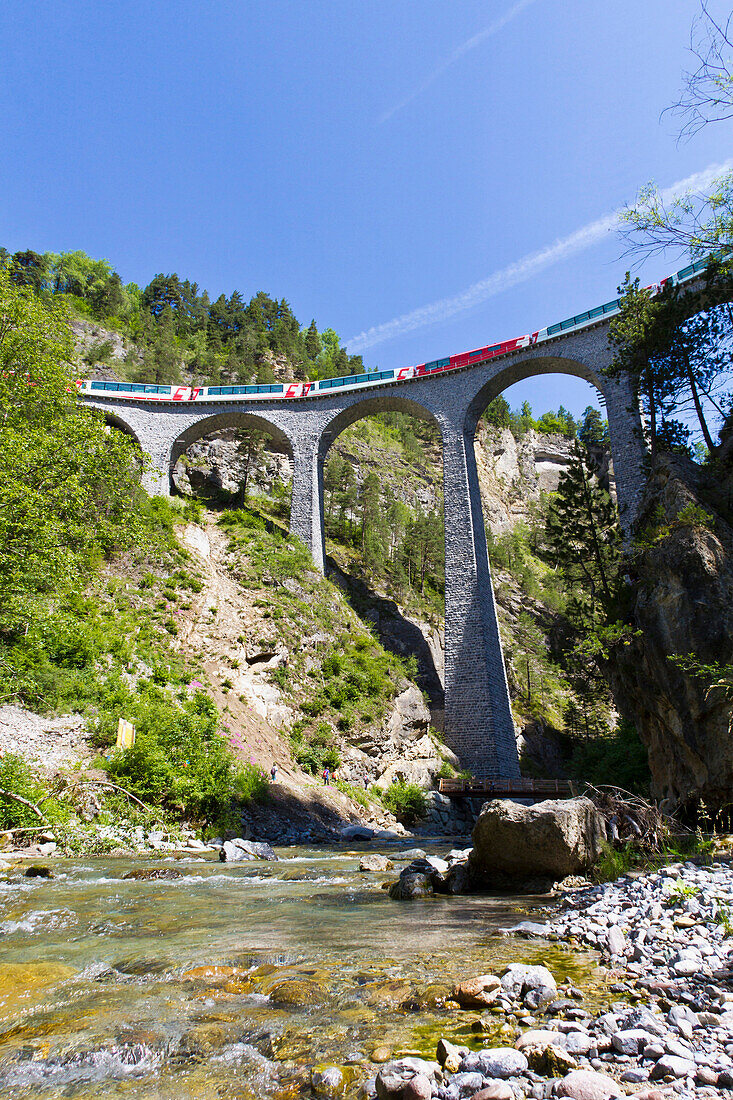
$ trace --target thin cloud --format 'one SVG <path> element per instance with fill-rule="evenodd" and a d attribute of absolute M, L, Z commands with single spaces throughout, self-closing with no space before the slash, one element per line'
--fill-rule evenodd
<path fill-rule="evenodd" d="M 490 25 L 459 46 L 435 69 L 429 74 L 421 84 L 396 104 L 383 113 L 378 120 L 379 124 L 386 122 L 424 92 L 449 68 L 469 52 L 500 31 L 518 15 L 537 0 L 518 0 L 511 8 Z"/>
<path fill-rule="evenodd" d="M 350 354 L 359 354 L 367 349 L 429 325 L 444 321 L 479 304 L 508 289 L 526 281 L 538 273 L 568 257 L 583 251 L 597 242 L 618 226 L 622 208 L 600 217 L 542 249 L 529 254 L 473 284 L 460 293 L 418 308 L 360 333 L 349 340 L 347 345 Z M 733 169 L 733 158 L 720 165 L 712 165 L 703 170 L 675 183 L 660 193 L 667 205 L 684 192 L 707 188 L 718 176 Z"/>

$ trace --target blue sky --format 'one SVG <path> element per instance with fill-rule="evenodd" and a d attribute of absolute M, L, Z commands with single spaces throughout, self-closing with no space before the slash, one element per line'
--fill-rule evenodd
<path fill-rule="evenodd" d="M 158 270 L 195 279 L 215 296 L 236 288 L 248 296 L 260 289 L 289 300 L 301 322 L 334 327 L 373 366 L 401 366 L 521 334 L 612 297 L 628 263 L 612 231 L 597 232 L 575 250 L 551 247 L 621 207 L 650 178 L 665 187 L 733 156 L 730 124 L 709 127 L 683 145 L 676 142 L 674 120 L 660 114 L 679 91 L 695 3 L 688 0 L 617 0 L 612 4 L 565 0 L 120 0 L 113 4 L 75 0 L 8 0 L 0 8 L 0 245 L 56 251 L 79 248 L 110 260 L 125 279 L 145 285 Z M 582 383 L 550 377 L 522 383 L 508 394 L 513 405 L 527 396 L 537 411 L 563 403 L 580 412 L 591 394 Z M 680 265 L 675 256 L 650 260 L 640 273 L 649 282 Z M 549 247 L 547 263 L 522 262 Z M 463 293 L 497 275 L 482 291 Z"/>

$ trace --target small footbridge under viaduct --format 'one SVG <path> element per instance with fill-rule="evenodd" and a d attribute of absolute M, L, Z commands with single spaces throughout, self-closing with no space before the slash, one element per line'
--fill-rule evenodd
<path fill-rule="evenodd" d="M 442 441 L 445 524 L 445 738 L 467 769 L 487 783 L 520 779 L 520 771 L 490 570 L 473 442 L 479 418 L 491 401 L 513 383 L 543 374 L 560 373 L 585 379 L 603 395 L 607 412 L 621 522 L 626 528 L 633 519 L 643 486 L 646 451 L 638 401 L 627 376 L 610 378 L 603 372 L 612 362 L 607 315 L 594 320 L 586 314 L 580 324 L 552 335 L 555 326 L 541 334 L 540 341 L 464 368 L 388 382 L 378 381 L 347 392 L 312 392 L 308 396 L 234 400 L 152 401 L 125 399 L 112 392 L 83 394 L 82 399 L 101 410 L 110 422 L 131 433 L 152 462 L 144 477 L 147 490 L 153 495 L 169 495 L 173 465 L 189 445 L 207 434 L 228 428 L 255 427 L 267 432 L 292 456 L 293 475 L 290 532 L 308 547 L 319 570 L 324 570 L 323 466 L 328 451 L 341 432 L 361 417 L 395 410 L 431 420 L 438 426 Z"/>

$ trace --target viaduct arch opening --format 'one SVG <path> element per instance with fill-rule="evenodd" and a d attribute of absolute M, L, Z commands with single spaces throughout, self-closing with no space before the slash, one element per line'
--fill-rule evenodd
<path fill-rule="evenodd" d="M 172 490 L 183 495 L 203 496 L 234 508 L 254 499 L 264 504 L 287 524 L 289 520 L 292 482 L 293 448 L 289 437 L 280 427 L 261 415 L 234 410 L 211 415 L 187 427 L 173 442 L 170 459 L 170 478 Z"/>
<path fill-rule="evenodd" d="M 319 447 L 319 462 L 322 471 L 324 527 L 327 563 L 337 574 L 355 611 L 372 624 L 384 647 L 402 658 L 414 658 L 417 665 L 417 682 L 428 698 L 432 727 L 444 730 L 443 637 L 444 601 L 444 520 L 441 459 L 442 437 L 439 421 L 421 404 L 403 397 L 390 395 L 361 401 L 338 414 L 324 430 Z"/>
<path fill-rule="evenodd" d="M 481 389 L 467 415 L 467 432 L 472 434 L 482 496 L 487 547 L 515 722 L 523 732 L 519 744 L 531 767 L 545 765 L 534 731 L 545 724 L 570 736 L 567 745 L 582 751 L 592 737 L 608 735 L 616 727 L 612 700 L 587 661 L 572 657 L 575 617 L 565 618 L 583 587 L 583 568 L 574 585 L 556 560 L 547 527 L 552 498 L 564 473 L 577 469 L 575 455 L 576 439 L 583 430 L 583 416 L 591 407 L 597 414 L 587 419 L 580 449 L 593 486 L 608 492 L 608 515 L 613 523 L 615 488 L 605 416 L 605 401 L 593 371 L 533 371 L 531 362 L 518 364 L 519 370 L 503 373 Z M 539 376 L 550 382 L 536 395 L 520 383 Z M 568 398 L 560 387 L 570 374 L 580 382 Z M 607 544 L 611 570 L 615 561 L 612 537 Z M 590 557 L 584 564 L 589 577 L 596 572 Z"/>

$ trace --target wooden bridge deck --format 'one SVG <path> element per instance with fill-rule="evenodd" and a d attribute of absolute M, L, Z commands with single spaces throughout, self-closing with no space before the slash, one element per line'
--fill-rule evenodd
<path fill-rule="evenodd" d="M 571 783 L 566 780 L 521 778 L 517 780 L 496 781 L 492 782 L 477 780 L 466 781 L 461 779 L 439 779 L 439 792 L 451 798 L 514 798 L 559 799 L 572 797 L 574 791 Z"/>

